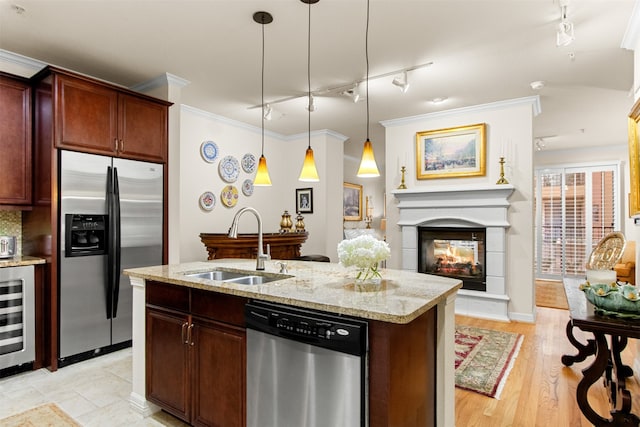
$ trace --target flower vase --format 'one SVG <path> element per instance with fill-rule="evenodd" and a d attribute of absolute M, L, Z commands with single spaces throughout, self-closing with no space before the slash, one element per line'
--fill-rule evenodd
<path fill-rule="evenodd" d="M 354 282 L 356 289 L 365 290 L 370 290 L 373 288 L 379 287 L 381 283 L 381 276 L 378 270 L 378 266 L 377 263 L 369 267 L 362 268 L 358 268 L 356 277 Z"/>

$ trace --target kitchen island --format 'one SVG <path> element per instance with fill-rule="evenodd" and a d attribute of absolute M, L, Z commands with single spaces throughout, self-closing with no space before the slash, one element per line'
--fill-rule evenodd
<path fill-rule="evenodd" d="M 145 350 L 157 348 L 149 345 L 151 327 L 148 323 L 164 317 L 147 317 L 161 301 L 169 304 L 184 301 L 184 313 L 190 306 L 189 316 L 202 317 L 202 302 L 208 295 L 220 298 L 215 309 L 226 317 L 210 323 L 222 329 L 220 335 L 238 337 L 230 342 L 237 353 L 242 347 L 242 304 L 249 300 L 259 300 L 360 318 L 369 321 L 369 426 L 454 426 L 454 300 L 461 283 L 457 280 L 399 270 L 382 270 L 383 280 L 378 290 L 356 288 L 353 283 L 354 271 L 336 264 L 295 261 L 287 261 L 287 275 L 280 275 L 276 261 L 268 261 L 264 272 L 255 272 L 256 260 L 224 259 L 211 261 L 132 269 L 124 271 L 130 276 L 133 289 L 133 389 L 131 397 L 132 406 L 145 413 L 153 412 L 156 408 L 147 401 L 149 371 L 152 362 L 147 363 Z M 213 269 L 238 270 L 266 276 L 274 281 L 256 285 L 249 285 L 199 278 L 187 275 Z M 175 366 L 167 367 L 166 375 L 174 375 Z M 162 296 L 154 297 L 156 290 L 162 290 Z M 191 335 L 191 322 L 185 333 Z M 189 421 L 198 422 L 191 413 Z M 185 405 L 192 409 L 198 402 Z M 245 402 L 237 402 L 243 409 Z"/>

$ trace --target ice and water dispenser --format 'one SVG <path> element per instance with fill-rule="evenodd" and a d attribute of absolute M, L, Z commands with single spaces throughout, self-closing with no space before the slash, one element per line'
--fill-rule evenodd
<path fill-rule="evenodd" d="M 107 251 L 107 215 L 65 214 L 65 253 L 66 257 L 70 257 L 96 255 L 105 254 Z"/>

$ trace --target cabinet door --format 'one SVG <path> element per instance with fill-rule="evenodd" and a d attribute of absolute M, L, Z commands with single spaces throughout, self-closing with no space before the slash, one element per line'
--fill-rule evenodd
<path fill-rule="evenodd" d="M 56 148 L 64 148 L 96 154 L 115 155 L 117 140 L 117 108 L 118 92 L 113 89 L 69 76 L 56 75 L 56 94 L 54 138 Z"/>
<path fill-rule="evenodd" d="M 31 95 L 30 86 L 25 82 L 0 75 L 0 204 L 7 204 L 26 205 L 31 204 L 32 151 L 31 134 Z"/>
<path fill-rule="evenodd" d="M 191 422 L 195 426 L 226 427 L 245 426 L 246 345 L 246 334 L 243 329 L 195 317 L 193 319 L 192 350 L 194 381 L 192 394 L 193 398 L 193 414 Z"/>
<path fill-rule="evenodd" d="M 168 107 L 150 100 L 120 93 L 119 100 L 119 123 L 120 127 L 119 136 L 119 156 L 127 158 L 143 160 L 162 163 L 166 161 L 167 153 L 167 145 Z"/>
<path fill-rule="evenodd" d="M 190 416 L 189 365 L 188 361 L 189 347 L 185 342 L 187 336 L 189 321 L 189 315 L 174 312 L 147 308 L 146 313 L 146 398 L 150 401 L 159 405 L 165 410 L 188 422 Z"/>

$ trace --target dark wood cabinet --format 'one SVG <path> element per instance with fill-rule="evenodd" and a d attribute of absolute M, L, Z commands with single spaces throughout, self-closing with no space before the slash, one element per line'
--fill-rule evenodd
<path fill-rule="evenodd" d="M 245 426 L 246 332 L 240 314 L 246 300 L 242 298 L 160 283 L 147 282 L 146 335 L 146 398 L 170 413 L 195 426 Z"/>
<path fill-rule="evenodd" d="M 25 79 L 0 72 L 0 205 L 30 205 L 32 201 L 32 146 L 31 129 L 32 125 L 31 112 L 31 88 L 29 82 Z"/>
<path fill-rule="evenodd" d="M 241 328 L 193 316 L 192 322 L 191 345 L 192 352 L 191 359 L 193 364 L 192 389 L 192 404 L 193 412 L 191 422 L 194 426 L 241 427 L 245 425 L 245 375 L 246 331 Z"/>
<path fill-rule="evenodd" d="M 148 308 L 146 314 L 146 339 L 147 369 L 146 375 L 147 399 L 157 404 L 170 413 L 185 420 L 190 420 L 189 401 L 189 346 L 185 344 L 186 331 L 190 320 L 188 315 L 170 311 Z"/>
<path fill-rule="evenodd" d="M 48 67 L 33 79 L 44 82 L 52 87 L 53 117 L 53 147 L 58 148 L 159 163 L 167 162 L 168 126 L 168 108 L 171 103 L 157 99 L 91 78 L 52 67 Z"/>

